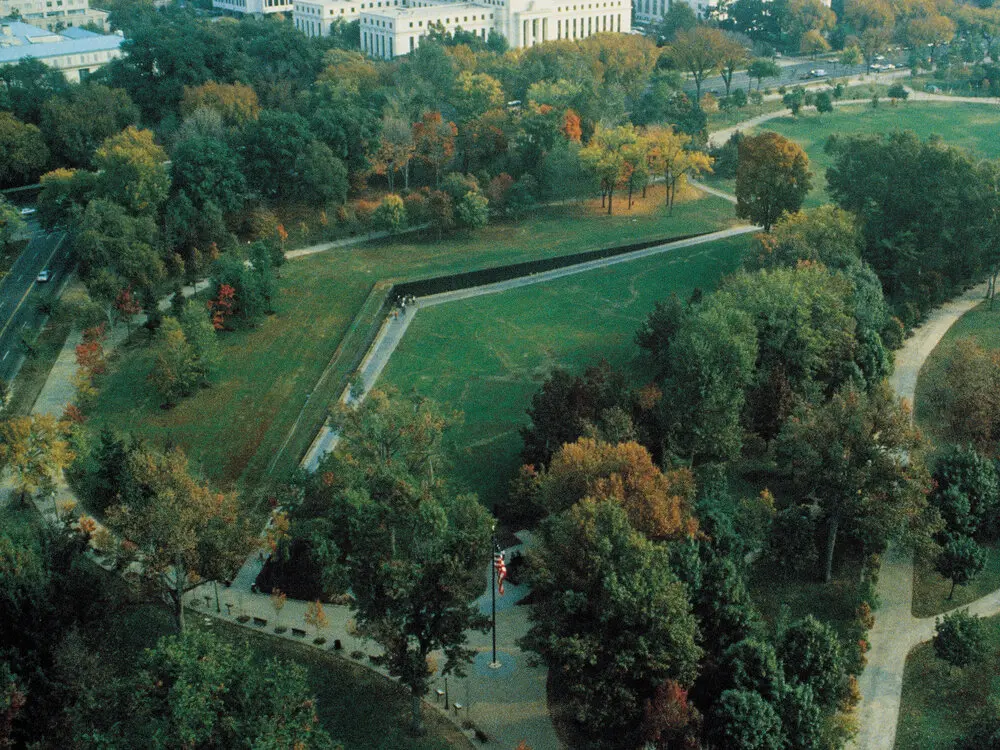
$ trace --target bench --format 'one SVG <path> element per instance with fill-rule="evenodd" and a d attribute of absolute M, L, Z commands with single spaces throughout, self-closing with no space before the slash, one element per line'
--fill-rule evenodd
<path fill-rule="evenodd" d="M 292 628 L 291 631 L 293 636 L 303 638 L 306 636 L 306 631 L 302 629 L 296 628 Z"/>
<path fill-rule="evenodd" d="M 254 626 L 263 627 L 267 625 L 267 620 L 263 618 L 258 617 L 254 616 L 253 619 Z"/>

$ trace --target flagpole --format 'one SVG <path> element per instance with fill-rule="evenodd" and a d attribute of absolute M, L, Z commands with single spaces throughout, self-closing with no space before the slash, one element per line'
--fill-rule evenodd
<path fill-rule="evenodd" d="M 501 666 L 497 658 L 496 639 L 496 580 L 497 568 L 496 561 L 497 547 L 494 525 L 494 530 L 492 544 L 493 547 L 490 561 L 491 571 L 491 591 L 492 613 L 492 660 L 489 667 L 495 669 Z"/>

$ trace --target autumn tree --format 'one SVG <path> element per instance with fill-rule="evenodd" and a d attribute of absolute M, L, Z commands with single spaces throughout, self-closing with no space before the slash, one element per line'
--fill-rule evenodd
<path fill-rule="evenodd" d="M 25 502 L 28 496 L 45 487 L 54 487 L 62 471 L 72 462 L 74 455 L 64 433 L 64 429 L 51 414 L 33 414 L 27 417 L 16 417 L 0 423 L 0 463 L 13 474 L 16 489 L 20 494 L 21 501 Z"/>
<path fill-rule="evenodd" d="M 887 384 L 883 383 L 864 393 L 849 385 L 843 387 L 824 404 L 800 406 L 786 423 L 779 438 L 777 455 L 790 470 L 800 495 L 815 499 L 827 526 L 826 552 L 824 556 L 824 580 L 830 582 L 838 536 L 842 528 L 871 550 L 881 549 L 894 537 L 907 530 L 916 531 L 924 524 L 929 480 L 923 462 L 924 440 L 911 422 L 909 407 L 898 402 Z"/>
<path fill-rule="evenodd" d="M 724 59 L 729 40 L 722 31 L 706 26 L 699 26 L 687 31 L 681 31 L 676 34 L 667 52 L 676 67 L 690 73 L 696 85 L 696 100 L 701 101 L 701 86 L 705 78 L 718 70 Z"/>
<path fill-rule="evenodd" d="M 402 170 L 404 177 L 404 189 L 409 189 L 409 166 L 415 152 L 414 136 L 413 129 L 406 121 L 398 117 L 387 115 L 383 118 L 381 138 L 373 159 L 373 167 L 376 173 L 386 175 L 390 193 L 395 192 L 395 176 L 398 171 Z"/>
<path fill-rule="evenodd" d="M 680 469 L 664 473 L 654 464 L 648 450 L 634 442 L 623 442 L 616 445 L 586 437 L 565 445 L 554 454 L 547 468 L 538 475 L 533 487 L 533 503 L 551 514 L 565 510 L 584 498 L 616 502 L 624 508 L 633 526 L 651 539 L 674 539 L 692 535 L 697 531 L 697 522 L 692 511 L 695 492 L 694 477 L 688 469 Z"/>
<path fill-rule="evenodd" d="M 776 133 L 766 132 L 756 136 L 747 136 L 740 141 L 736 179 L 737 215 L 763 225 L 765 231 L 769 231 L 782 214 L 799 210 L 811 187 L 812 174 L 809 170 L 809 159 L 800 146 Z"/>
<path fill-rule="evenodd" d="M 252 87 L 242 83 L 227 84 L 208 81 L 200 86 L 185 86 L 180 103 L 180 114 L 186 118 L 201 109 L 207 109 L 218 113 L 227 127 L 240 127 L 250 120 L 254 119 L 259 115 L 260 107 L 257 95 Z"/>
<path fill-rule="evenodd" d="M 175 318 L 168 316 L 163 319 L 157 335 L 157 343 L 153 352 L 154 366 L 149 375 L 149 379 L 168 404 L 173 404 L 182 397 L 188 395 L 192 390 L 197 380 L 197 368 L 195 354 L 184 333 L 179 321 Z"/>
<path fill-rule="evenodd" d="M 147 215 L 156 216 L 169 191 L 170 180 L 166 164 L 167 158 L 166 152 L 154 142 L 152 130 L 140 130 L 130 126 L 121 132 L 105 140 L 94 153 L 93 162 L 97 171 L 96 186 L 97 194 L 124 207 L 133 215 Z"/>
<path fill-rule="evenodd" d="M 650 128 L 647 134 L 649 145 L 648 156 L 650 169 L 663 176 L 666 192 L 666 201 L 671 213 L 677 192 L 685 183 L 689 177 L 696 178 L 703 172 L 711 172 L 712 158 L 704 152 L 692 147 L 692 137 L 686 134 L 676 132 L 671 128 Z"/>
<path fill-rule="evenodd" d="M 930 393 L 931 405 L 942 418 L 952 439 L 958 442 L 971 442 L 981 450 L 989 450 L 1000 431 L 1000 363 L 995 355 L 986 351 L 971 339 L 964 338 L 957 341 L 946 363 L 941 385 Z"/>
<path fill-rule="evenodd" d="M 626 148 L 638 142 L 638 136 L 633 126 L 625 125 L 614 128 L 604 128 L 599 126 L 587 146 L 580 151 L 580 159 L 584 166 L 595 176 L 601 187 L 603 207 L 607 198 L 607 209 L 609 215 L 613 213 L 613 191 L 627 180 L 629 172 L 626 157 Z"/>
<path fill-rule="evenodd" d="M 655 698 L 658 687 L 668 679 L 687 690 L 697 674 L 701 650 L 696 641 L 697 628 L 684 587 L 673 574 L 665 547 L 647 540 L 631 526 L 625 510 L 616 502 L 585 499 L 566 511 L 547 518 L 538 530 L 538 542 L 531 554 L 531 579 L 536 603 L 530 612 L 531 626 L 522 643 L 544 659 L 586 747 L 603 747 L 612 741 L 617 746 L 636 746 L 645 728 L 643 719 L 647 701 Z"/>
<path fill-rule="evenodd" d="M 414 155 L 426 164 L 433 170 L 435 187 L 439 186 L 441 173 L 453 157 L 455 149 L 455 140 L 458 132 L 454 123 L 444 121 L 440 112 L 426 112 L 420 120 L 413 125 L 413 133 Z"/>
<path fill-rule="evenodd" d="M 719 49 L 719 68 L 726 90 L 726 98 L 730 96 L 733 77 L 736 71 L 742 68 L 748 63 L 750 51 L 744 43 L 735 37 L 727 35 Z"/>
<path fill-rule="evenodd" d="M 321 602 L 317 599 L 308 604 L 304 617 L 304 623 L 313 627 L 318 638 L 319 632 L 327 627 L 329 621 Z"/>
<path fill-rule="evenodd" d="M 117 318 L 126 324 L 127 329 L 127 333 L 130 337 L 130 329 L 131 323 L 135 316 L 139 314 L 142 309 L 133 292 L 131 286 L 127 286 L 120 291 L 115 300 L 115 309 Z"/>
<path fill-rule="evenodd" d="M 178 629 L 184 631 L 184 599 L 187 593 L 207 580 L 231 580 L 255 545 L 254 521 L 235 493 L 217 492 L 191 475 L 187 457 L 180 449 L 172 449 L 162 455 L 143 449 L 129 455 L 130 470 L 137 483 L 136 489 L 107 511 L 107 526 L 123 539 L 119 549 L 127 561 L 136 560 L 140 582 L 159 598 L 165 598 L 170 602 Z"/>

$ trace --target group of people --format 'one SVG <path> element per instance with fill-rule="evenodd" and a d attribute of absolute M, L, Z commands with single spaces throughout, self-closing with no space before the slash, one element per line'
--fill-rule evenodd
<path fill-rule="evenodd" d="M 405 314 L 407 304 L 414 304 L 417 298 L 413 295 L 404 295 L 397 298 L 397 305 L 393 310 L 392 316 L 394 320 L 398 319 L 401 314 Z"/>

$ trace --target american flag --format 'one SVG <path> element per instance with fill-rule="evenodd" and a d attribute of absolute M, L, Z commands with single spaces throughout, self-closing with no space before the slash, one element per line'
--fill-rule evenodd
<path fill-rule="evenodd" d="M 504 595 L 504 580 L 506 579 L 507 573 L 506 567 L 504 559 L 504 555 L 502 551 L 496 551 L 494 557 L 494 565 L 497 573 L 498 589 L 500 596 Z"/>

